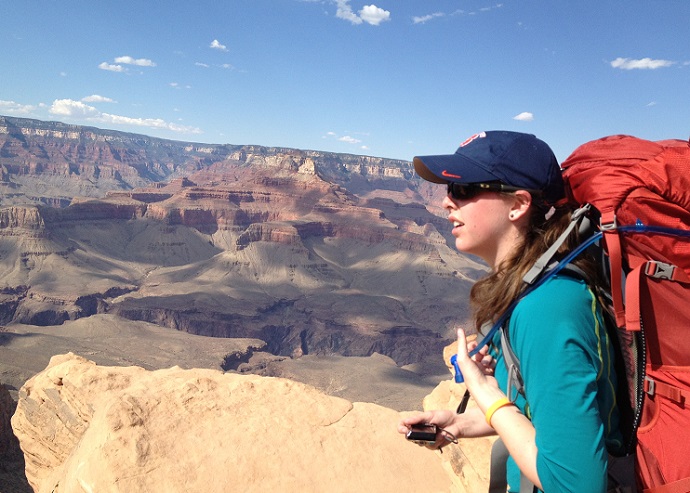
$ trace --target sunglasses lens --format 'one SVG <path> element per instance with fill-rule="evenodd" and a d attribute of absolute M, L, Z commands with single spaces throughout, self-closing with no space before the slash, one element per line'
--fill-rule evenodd
<path fill-rule="evenodd" d="M 457 183 L 450 182 L 448 185 L 448 193 L 453 199 L 458 200 L 468 200 L 475 196 L 478 190 L 474 187 Z"/>

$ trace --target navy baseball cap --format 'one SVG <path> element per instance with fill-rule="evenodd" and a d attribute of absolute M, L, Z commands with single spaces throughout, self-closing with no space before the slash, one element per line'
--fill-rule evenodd
<path fill-rule="evenodd" d="M 565 194 L 561 170 L 554 153 L 547 144 L 530 134 L 507 131 L 486 131 L 474 135 L 464 141 L 453 155 L 414 156 L 413 163 L 418 175 L 428 181 L 441 184 L 452 182 L 467 184 L 476 183 L 497 182 L 516 187 L 541 191 L 543 199 L 548 203 L 553 204 L 564 198 Z"/>

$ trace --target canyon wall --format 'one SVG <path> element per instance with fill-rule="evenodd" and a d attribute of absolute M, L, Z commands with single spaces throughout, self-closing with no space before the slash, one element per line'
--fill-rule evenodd
<path fill-rule="evenodd" d="M 105 312 L 199 335 L 258 338 L 267 342 L 267 350 L 276 355 L 331 354 L 358 356 L 382 353 L 404 366 L 435 356 L 453 336 L 454 325 L 467 320 L 467 293 L 474 279 L 485 271 L 482 264 L 454 252 L 447 222 L 428 205 L 428 185 L 413 176 L 411 163 L 372 157 L 254 146 L 206 145 L 171 141 L 59 123 L 0 117 L 0 158 L 6 190 L 0 210 L 0 324 L 21 323 L 48 326 Z M 68 205 L 56 207 L 64 198 Z"/>

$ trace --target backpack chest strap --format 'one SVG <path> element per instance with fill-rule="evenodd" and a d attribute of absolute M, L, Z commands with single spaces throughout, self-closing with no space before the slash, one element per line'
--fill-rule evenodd
<path fill-rule="evenodd" d="M 662 279 L 685 283 L 690 283 L 690 277 L 685 272 L 685 271 L 672 264 L 665 263 L 659 261 L 649 260 L 643 265 L 644 274 L 649 277 L 657 279 Z"/>
<path fill-rule="evenodd" d="M 645 376 L 643 387 L 644 392 L 651 397 L 651 396 L 660 395 L 673 401 L 682 407 L 685 407 L 685 404 L 690 401 L 690 392 L 666 383 L 655 380 L 649 376 Z"/>

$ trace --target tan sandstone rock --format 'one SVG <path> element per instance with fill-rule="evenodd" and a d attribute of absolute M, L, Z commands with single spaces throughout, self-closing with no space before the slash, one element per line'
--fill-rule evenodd
<path fill-rule="evenodd" d="M 475 445 L 450 445 L 443 454 L 410 444 L 395 430 L 400 413 L 377 405 L 346 400 L 325 395 L 312 387 L 285 379 L 223 373 L 215 370 L 184 370 L 177 367 L 151 372 L 138 367 L 101 367 L 72 353 L 53 357 L 48 367 L 23 386 L 12 424 L 25 455 L 27 477 L 36 492 L 240 492 L 269 491 L 294 492 L 444 492 L 485 491 L 485 473 L 469 463 L 467 456 L 486 454 Z M 458 386 L 450 385 L 447 389 L 439 387 L 430 398 L 439 402 L 454 399 Z"/>

